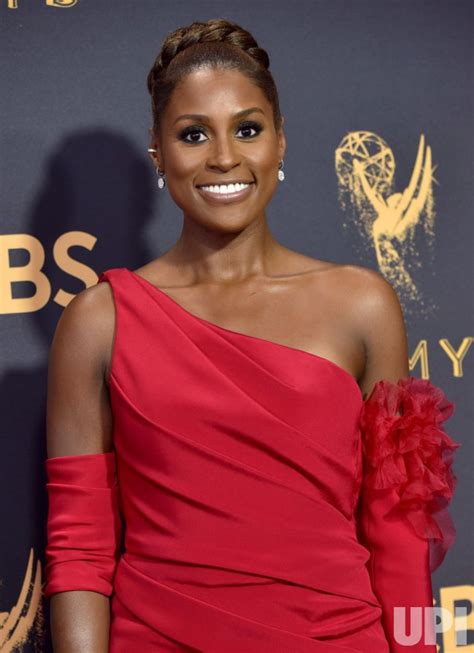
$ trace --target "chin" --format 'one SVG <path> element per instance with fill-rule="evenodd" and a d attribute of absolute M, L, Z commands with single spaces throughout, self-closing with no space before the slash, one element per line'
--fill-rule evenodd
<path fill-rule="evenodd" d="M 244 216 L 240 215 L 231 216 L 227 215 L 227 216 L 220 218 L 216 216 L 212 216 L 205 220 L 199 221 L 205 227 L 214 231 L 224 233 L 239 233 L 251 225 L 254 220 L 249 219 L 248 215 Z"/>
<path fill-rule="evenodd" d="M 233 230 L 246 228 L 251 223 L 256 220 L 259 214 L 264 213 L 264 209 L 257 210 L 253 207 L 249 206 L 245 207 L 243 202 L 241 206 L 237 205 L 234 206 L 228 205 L 203 207 L 202 204 L 189 203 L 185 206 L 181 204 L 180 208 L 188 221 L 192 221 L 203 226 L 215 229 L 226 230 L 230 228 Z"/>

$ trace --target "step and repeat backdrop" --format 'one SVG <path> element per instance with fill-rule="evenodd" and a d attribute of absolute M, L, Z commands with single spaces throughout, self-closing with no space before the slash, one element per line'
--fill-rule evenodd
<path fill-rule="evenodd" d="M 411 373 L 441 386 L 456 408 L 445 429 L 462 446 L 453 467 L 459 482 L 450 511 L 457 528 L 457 540 L 433 578 L 433 604 L 443 608 L 443 631 L 438 638 L 440 652 L 474 652 L 472 488 L 473 449 L 472 226 L 473 219 L 472 2 L 451 0 L 373 0 L 347 1 L 219 0 L 0 0 L 1 58 L 1 151 L 0 320 L 1 324 L 0 557 L 0 651 L 51 652 L 48 606 L 42 595 L 47 504 L 44 465 L 46 454 L 45 414 L 48 349 L 60 314 L 77 292 L 97 282 L 98 274 L 109 267 L 124 266 L 134 269 L 164 253 L 179 236 L 182 218 L 166 191 L 160 193 L 147 151 L 152 116 L 145 78 L 167 33 L 192 21 L 220 17 L 233 20 L 250 30 L 270 55 L 271 69 L 278 85 L 287 141 L 284 183 L 280 184 L 267 213 L 273 234 L 285 245 L 312 257 L 378 269 L 399 293 L 408 328 Z"/>

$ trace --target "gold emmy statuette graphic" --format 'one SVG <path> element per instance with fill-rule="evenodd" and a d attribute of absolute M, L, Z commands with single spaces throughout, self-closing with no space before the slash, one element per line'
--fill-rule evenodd
<path fill-rule="evenodd" d="M 348 208 L 345 199 L 348 195 L 350 202 L 355 211 L 355 221 L 359 232 L 374 250 L 379 270 L 394 287 L 403 303 L 414 303 L 416 313 L 428 313 L 435 308 L 434 304 L 427 306 L 410 270 L 419 270 L 422 266 L 419 248 L 424 244 L 432 251 L 434 236 L 434 204 L 432 186 L 434 181 L 432 164 L 431 147 L 425 145 L 424 135 L 420 136 L 418 150 L 409 183 L 403 192 L 393 192 L 395 165 L 394 155 L 385 141 L 374 133 L 360 131 L 347 134 L 336 150 L 335 163 L 339 186 L 339 199 L 343 209 Z M 423 240 L 418 239 L 421 232 Z"/>
<path fill-rule="evenodd" d="M 46 5 L 48 6 L 66 8 L 72 7 L 72 6 L 76 5 L 77 1 L 78 0 L 46 0 Z"/>
<path fill-rule="evenodd" d="M 11 653 L 21 651 L 23 646 L 27 643 L 35 622 L 38 628 L 37 637 L 35 643 L 35 650 L 39 650 L 43 634 L 43 629 L 41 605 L 41 562 L 37 561 L 35 571 L 33 567 L 34 553 L 31 548 L 26 572 L 17 602 L 9 612 L 0 612 L 0 653 Z"/>
<path fill-rule="evenodd" d="M 76 5 L 78 0 L 45 0 L 45 5 L 47 6 L 61 8 L 67 8 L 72 7 Z M 8 9 L 18 9 L 18 0 L 7 0 L 7 5 Z"/>

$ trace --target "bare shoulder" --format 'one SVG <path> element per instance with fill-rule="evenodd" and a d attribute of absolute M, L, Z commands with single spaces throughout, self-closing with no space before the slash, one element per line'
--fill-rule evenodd
<path fill-rule="evenodd" d="M 356 337 L 363 343 L 365 352 L 365 369 L 360 383 L 363 393 L 368 395 L 378 379 L 397 380 L 408 375 L 408 344 L 407 331 L 402 307 L 397 294 L 393 287 L 378 271 L 354 265 L 342 265 L 334 269 L 332 285 L 333 291 L 344 303 L 344 313 Z"/>
<path fill-rule="evenodd" d="M 400 308 L 398 296 L 392 286 L 381 273 L 375 270 L 361 266 L 349 264 L 335 264 L 330 269 L 331 273 L 328 277 L 328 281 L 331 285 L 334 292 L 345 294 L 348 305 L 354 305 L 359 310 L 363 309 L 373 313 L 391 311 L 397 312 Z"/>
<path fill-rule="evenodd" d="M 112 417 L 106 382 L 106 373 L 114 330 L 114 311 L 111 290 L 106 283 L 100 283 L 77 294 L 64 309 L 59 319 L 48 356 L 47 429 L 47 448 L 49 457 L 108 451 L 112 448 Z"/>
<path fill-rule="evenodd" d="M 106 367 L 113 337 L 115 322 L 115 310 L 111 286 L 106 282 L 102 282 L 78 292 L 64 309 L 57 324 L 50 352 L 50 358 L 56 355 L 66 356 L 71 359 L 78 357 L 87 357 L 90 362 L 100 367 Z"/>
<path fill-rule="evenodd" d="M 353 366 L 359 369 L 358 379 L 363 396 L 368 396 L 376 382 L 381 379 L 396 380 L 408 375 L 408 349 L 407 332 L 402 308 L 397 293 L 383 275 L 377 271 L 357 265 L 315 261 L 314 274 L 308 275 L 310 282 L 305 294 L 312 297 L 317 310 L 316 316 L 320 315 L 322 308 L 325 315 L 329 316 L 333 324 L 337 324 L 337 341 L 339 346 L 347 351 L 347 359 L 359 362 Z"/>
<path fill-rule="evenodd" d="M 352 264 L 344 264 L 322 259 L 316 259 L 306 255 L 295 253 L 294 260 L 298 268 L 307 275 L 315 287 L 323 285 L 334 296 L 343 299 L 349 304 L 354 303 L 359 310 L 364 306 L 369 310 L 378 311 L 396 310 L 399 306 L 398 297 L 393 288 L 381 273 L 372 269 Z"/>
<path fill-rule="evenodd" d="M 402 318 L 400 302 L 397 294 L 391 285 L 382 274 L 375 270 L 354 264 L 344 264 L 322 259 L 317 259 L 295 252 L 291 252 L 293 269 L 298 270 L 297 276 L 308 281 L 304 285 L 306 293 L 310 294 L 312 298 L 317 298 L 332 304 L 337 303 L 341 308 L 340 317 L 349 320 L 362 328 L 371 328 L 366 320 L 375 320 L 374 324 Z"/>
<path fill-rule="evenodd" d="M 404 326 L 403 313 L 398 295 L 392 286 L 381 273 L 375 270 L 356 265 L 342 264 L 344 265 L 335 265 L 327 276 L 327 281 L 330 292 L 344 302 L 345 308 L 353 323 L 360 328 L 367 339 L 372 330 L 383 328 L 395 323 L 400 327 Z"/>

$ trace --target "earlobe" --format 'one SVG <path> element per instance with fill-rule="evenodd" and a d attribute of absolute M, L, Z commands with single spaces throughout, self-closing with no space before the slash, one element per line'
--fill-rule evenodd
<path fill-rule="evenodd" d="M 148 151 L 150 155 L 150 158 L 155 168 L 155 172 L 160 172 L 164 173 L 164 171 L 161 165 L 157 155 L 157 150 L 153 148 L 148 148 Z"/>
<path fill-rule="evenodd" d="M 155 153 L 159 151 L 159 141 L 153 129 L 153 127 L 150 127 L 149 130 L 150 141 L 149 145 L 148 152 L 153 153 Z"/>
<path fill-rule="evenodd" d="M 148 148 L 148 151 L 150 159 L 155 167 L 158 166 L 159 168 L 159 165 L 157 161 L 157 157 L 156 154 L 157 150 L 154 148 L 150 148 L 152 147 Z"/>
<path fill-rule="evenodd" d="M 157 143 L 155 143 L 152 139 L 152 141 L 149 148 L 148 147 L 148 152 L 151 160 L 156 169 L 161 169 L 161 167 L 159 159 L 159 151 Z"/>
<path fill-rule="evenodd" d="M 282 116 L 278 135 L 279 145 L 279 157 L 280 159 L 284 159 L 285 154 L 286 150 L 286 138 L 283 129 L 284 122 L 285 120 L 283 116 Z"/>
<path fill-rule="evenodd" d="M 279 150 L 280 148 L 280 158 L 283 159 L 284 159 L 286 151 L 286 139 L 283 133 L 283 131 L 280 138 Z"/>

